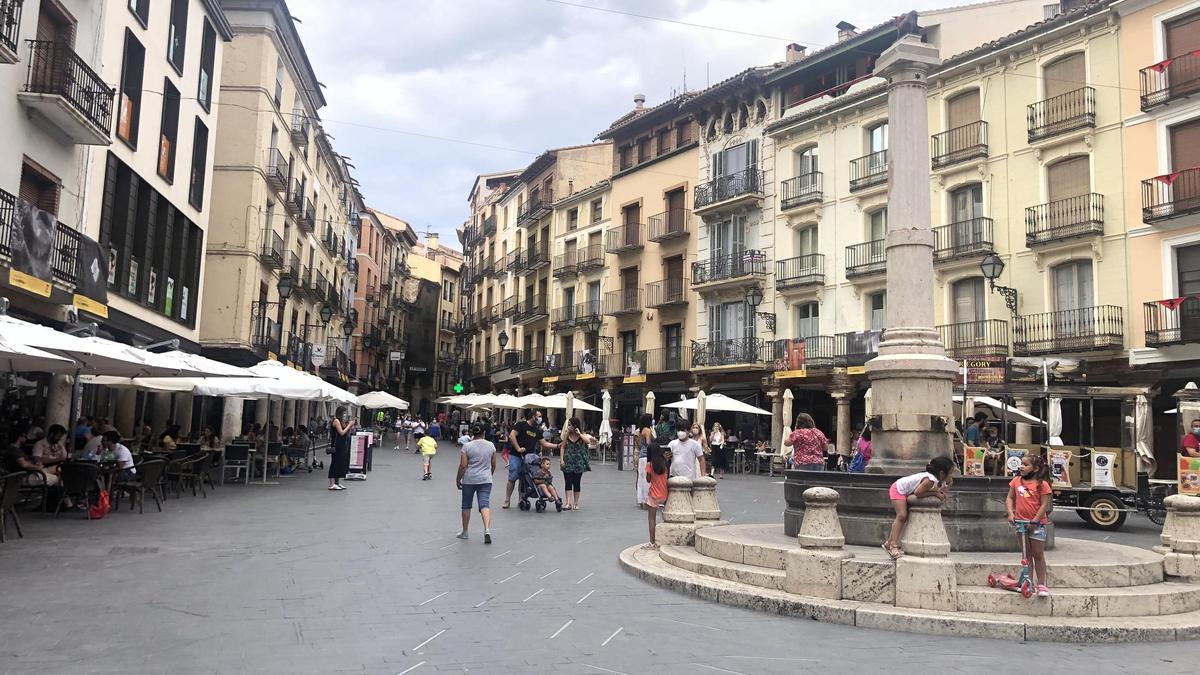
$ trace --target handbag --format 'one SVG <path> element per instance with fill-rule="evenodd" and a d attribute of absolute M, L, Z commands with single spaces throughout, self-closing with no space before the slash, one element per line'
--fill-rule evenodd
<path fill-rule="evenodd" d="M 99 519 L 104 517 L 110 510 L 110 498 L 108 490 L 101 490 L 98 494 L 95 503 L 88 505 L 88 513 L 89 519 Z"/>

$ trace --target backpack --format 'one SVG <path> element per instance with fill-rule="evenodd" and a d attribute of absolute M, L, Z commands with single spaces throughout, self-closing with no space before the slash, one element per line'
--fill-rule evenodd
<path fill-rule="evenodd" d="M 101 490 L 98 494 L 95 503 L 88 505 L 88 513 L 89 519 L 99 519 L 104 517 L 110 510 L 110 498 L 108 490 Z"/>

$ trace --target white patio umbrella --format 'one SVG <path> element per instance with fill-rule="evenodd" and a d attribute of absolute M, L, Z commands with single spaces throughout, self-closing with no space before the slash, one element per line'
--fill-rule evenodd
<path fill-rule="evenodd" d="M 571 407 L 568 409 L 568 403 L 567 394 L 561 393 L 544 397 L 546 401 L 545 407 L 549 409 L 559 409 L 568 410 L 568 417 L 574 411 L 601 412 L 601 408 L 599 408 L 582 400 L 574 398 L 573 392 L 571 395 Z"/>
<path fill-rule="evenodd" d="M 786 388 L 783 395 L 782 418 L 780 438 L 785 439 L 790 436 L 792 423 L 794 395 L 790 388 Z"/>
<path fill-rule="evenodd" d="M 1064 445 L 1061 436 L 1063 425 L 1061 405 L 1062 399 L 1058 397 L 1050 397 L 1048 400 L 1048 423 L 1049 445 Z"/>
<path fill-rule="evenodd" d="M 573 392 L 569 391 L 565 393 L 565 404 L 564 409 L 566 418 L 570 418 L 573 416 L 575 407 L 575 398 Z"/>
<path fill-rule="evenodd" d="M 697 402 L 695 419 L 695 423 L 699 425 L 703 429 L 705 421 L 706 409 L 706 393 L 700 390 L 697 395 Z"/>
<path fill-rule="evenodd" d="M 190 370 L 184 371 L 163 362 L 147 352 L 106 339 L 94 337 L 78 337 L 43 326 L 19 320 L 9 316 L 0 316 L 0 332 L 10 343 L 23 345 L 75 361 L 75 368 L 69 374 L 93 374 L 127 376 L 174 376 L 182 374 L 196 374 Z"/>
<path fill-rule="evenodd" d="M 646 413 L 650 415 L 652 419 L 655 414 L 655 395 L 653 391 L 648 391 L 645 397 L 645 405 Z"/>
<path fill-rule="evenodd" d="M 549 405 L 550 397 L 536 393 L 532 393 L 521 396 L 517 399 L 521 404 L 522 408 L 544 408 L 553 407 Z"/>
<path fill-rule="evenodd" d="M 409 403 L 395 396 L 383 391 L 374 391 L 358 396 L 358 404 L 368 409 L 395 408 L 401 410 L 406 410 L 410 407 Z"/>
<path fill-rule="evenodd" d="M 706 396 L 705 405 L 707 410 L 717 412 L 737 412 L 761 415 L 773 415 L 770 411 L 759 408 L 722 394 L 718 393 Z M 696 410 L 698 403 L 695 397 L 678 402 L 665 404 L 663 408 L 672 408 L 682 410 Z"/>
<path fill-rule="evenodd" d="M 1153 476 L 1157 465 L 1153 450 L 1153 430 L 1152 409 L 1147 397 L 1143 394 L 1136 397 L 1135 402 L 1134 418 L 1135 444 L 1138 471 L 1145 471 Z"/>
<path fill-rule="evenodd" d="M 73 360 L 58 356 L 21 343 L 11 342 L 0 334 L 0 371 L 11 373 L 32 371 L 37 372 L 67 373 L 75 371 L 76 364 Z"/>
<path fill-rule="evenodd" d="M 1044 421 L 1014 406 L 1008 405 L 991 397 L 976 394 L 969 397 L 975 411 L 982 410 L 997 419 L 1006 419 L 1010 422 L 1039 426 L 1044 426 Z M 954 395 L 952 399 L 955 405 L 961 408 L 963 404 L 963 395 Z M 964 411 L 968 417 L 972 414 L 970 410 Z"/>
<path fill-rule="evenodd" d="M 873 401 L 872 388 L 868 388 L 864 395 L 865 418 L 869 419 L 872 415 L 873 411 Z"/>

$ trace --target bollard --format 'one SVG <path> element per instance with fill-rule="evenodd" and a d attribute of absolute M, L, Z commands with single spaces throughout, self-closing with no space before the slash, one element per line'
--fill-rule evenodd
<path fill-rule="evenodd" d="M 715 478 L 704 476 L 692 480 L 691 498 L 695 521 L 715 521 L 720 519 L 721 514 L 716 495 L 717 482 Z"/>
<path fill-rule="evenodd" d="M 812 487 L 803 492 L 805 509 L 798 538 L 799 545 L 807 549 L 840 549 L 844 546 L 845 540 L 837 513 L 837 504 L 840 496 L 835 490 L 823 487 Z"/>
<path fill-rule="evenodd" d="M 951 548 L 941 516 L 942 500 L 935 497 L 916 499 L 909 497 L 907 526 L 899 544 L 906 554 L 896 562 L 895 606 L 944 611 L 957 611 L 956 574 L 954 564 L 948 557 Z"/>
<path fill-rule="evenodd" d="M 838 493 L 833 489 L 822 487 L 812 487 L 803 492 L 805 508 L 798 540 L 802 548 L 789 550 L 785 557 L 785 575 L 784 590 L 795 594 L 832 599 L 841 599 L 843 592 L 842 566 L 844 560 L 853 555 L 843 550 L 845 540 L 837 514 Z"/>
<path fill-rule="evenodd" d="M 663 515 L 664 522 L 671 523 L 692 523 L 696 519 L 692 499 L 693 480 L 679 476 L 668 479 L 668 496 Z"/>
<path fill-rule="evenodd" d="M 907 526 L 901 538 L 900 545 L 907 556 L 928 557 L 946 557 L 950 552 L 951 548 L 941 515 L 942 501 L 934 496 L 918 499 L 909 498 Z"/>
<path fill-rule="evenodd" d="M 1161 546 L 1154 548 L 1160 552 L 1165 553 L 1170 551 L 1172 544 L 1172 534 L 1174 530 L 1175 524 L 1176 501 L 1172 499 L 1177 495 L 1172 495 L 1164 498 L 1164 505 L 1166 513 L 1162 530 L 1160 536 Z"/>
<path fill-rule="evenodd" d="M 1164 557 L 1164 571 L 1166 575 L 1195 581 L 1200 579 L 1200 497 L 1173 495 L 1166 498 L 1165 503 L 1168 510 L 1168 522 L 1173 525 L 1169 535 L 1169 550 Z"/>

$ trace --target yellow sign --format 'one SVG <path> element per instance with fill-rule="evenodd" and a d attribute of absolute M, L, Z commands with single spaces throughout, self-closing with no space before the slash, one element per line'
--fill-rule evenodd
<path fill-rule="evenodd" d="M 853 366 L 849 367 L 848 366 L 846 371 L 848 375 L 861 375 L 866 373 L 865 366 Z"/>
<path fill-rule="evenodd" d="M 104 318 L 108 318 L 108 307 L 104 304 L 82 295 L 74 294 L 73 299 L 73 304 L 79 309 Z"/>
<path fill-rule="evenodd" d="M 583 373 L 576 376 L 577 381 L 578 380 L 595 379 L 596 375 L 595 371 L 590 373 Z"/>
<path fill-rule="evenodd" d="M 51 293 L 51 284 L 19 271 L 15 269 L 10 269 L 9 282 L 12 286 L 23 289 L 40 296 L 45 297 L 50 297 Z"/>
<path fill-rule="evenodd" d="M 558 376 L 547 376 L 542 378 L 542 383 L 554 383 L 559 381 L 560 377 Z"/>
<path fill-rule="evenodd" d="M 805 378 L 807 374 L 806 369 L 797 369 L 795 370 L 791 370 L 779 371 L 775 373 L 775 379 Z"/>
<path fill-rule="evenodd" d="M 648 380 L 645 375 L 638 375 L 634 376 L 628 376 L 623 379 L 623 384 L 629 384 L 644 383 Z"/>

